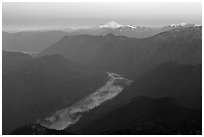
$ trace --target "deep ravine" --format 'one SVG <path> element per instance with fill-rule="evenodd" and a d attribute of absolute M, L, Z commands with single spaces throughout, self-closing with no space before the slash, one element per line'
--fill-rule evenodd
<path fill-rule="evenodd" d="M 132 81 L 128 79 L 122 77 L 121 75 L 113 73 L 107 72 L 109 78 L 105 85 L 96 90 L 97 91 L 88 95 L 84 98 L 80 100 L 71 106 L 60 110 L 51 115 L 52 116 L 47 117 L 39 123 L 43 126 L 50 129 L 62 130 L 73 124 L 75 124 L 83 115 L 82 113 L 90 110 L 100 105 L 105 102 L 105 101 L 110 100 L 119 94 L 125 87 L 130 85 Z"/>

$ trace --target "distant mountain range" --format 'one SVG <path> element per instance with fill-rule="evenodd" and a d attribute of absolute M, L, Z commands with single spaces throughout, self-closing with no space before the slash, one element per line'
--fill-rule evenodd
<path fill-rule="evenodd" d="M 202 134 L 202 27 L 195 24 L 186 24 L 188 23 L 174 24 L 156 29 L 136 26 L 132 25 L 123 25 L 112 21 L 106 24 L 99 25 L 88 29 L 82 29 L 71 32 L 58 31 L 30 32 L 21 32 L 12 34 L 3 32 L 2 73 L 2 128 L 3 134 L 92 134 L 194 134 Z M 94 108 L 91 108 L 87 111 L 83 111 L 83 116 L 77 122 L 61 131 L 46 128 L 39 124 L 39 121 L 56 112 L 57 114 L 64 110 L 63 116 L 66 121 L 66 110 L 75 103 L 80 101 L 89 94 L 94 92 L 107 82 L 108 79 L 107 72 L 115 73 L 131 82 L 119 94 Z M 25 54 L 25 52 L 38 52 L 34 55 Z M 7 50 L 17 50 L 20 52 L 12 52 Z M 79 103 L 77 108 L 84 107 Z M 61 118 L 56 115 L 56 121 Z M 109 92 L 105 87 L 104 93 Z M 121 84 L 119 80 L 117 86 Z M 74 114 L 78 111 L 73 110 Z"/>
<path fill-rule="evenodd" d="M 73 36 L 66 36 L 40 53 L 39 56 L 56 54 L 60 54 L 72 61 L 77 63 L 84 64 L 107 71 L 120 73 L 129 76 L 139 76 L 158 65 L 164 62 L 171 61 L 175 61 L 182 64 L 198 64 L 202 62 L 202 48 L 201 27 L 190 27 L 184 28 L 175 29 L 158 34 L 151 37 L 142 39 L 130 38 L 122 36 L 116 36 L 110 33 L 104 36 L 81 35 Z"/>
<path fill-rule="evenodd" d="M 35 54 L 39 52 L 45 48 L 50 46 L 50 45 L 59 40 L 63 37 L 67 35 L 67 32 L 59 31 L 25 31 L 13 33 L 4 32 L 3 30 L 2 37 L 2 46 L 3 50 L 7 50 L 17 52 L 27 52 Z"/>
<path fill-rule="evenodd" d="M 21 51 L 33 54 L 39 53 L 40 52 L 54 43 L 65 36 L 68 35 L 68 36 L 77 35 L 87 34 L 92 35 L 106 35 L 110 33 L 111 33 L 117 36 L 123 36 L 135 38 L 146 38 L 162 32 L 170 30 L 180 28 L 193 27 L 197 27 L 200 25 L 186 23 L 174 24 L 171 25 L 158 28 L 154 28 L 142 26 L 128 25 L 123 25 L 113 21 L 108 22 L 108 23 L 88 28 L 84 29 L 80 29 L 72 30 L 65 28 L 66 29 L 50 30 L 42 30 L 28 31 L 24 31 L 12 33 L 10 33 L 3 31 L 2 36 L 2 40 L 3 50 L 16 51 Z"/>

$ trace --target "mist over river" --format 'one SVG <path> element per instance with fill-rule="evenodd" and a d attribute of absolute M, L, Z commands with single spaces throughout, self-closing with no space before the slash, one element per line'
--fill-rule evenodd
<path fill-rule="evenodd" d="M 131 84 L 131 80 L 124 78 L 120 75 L 119 74 L 111 73 L 107 72 L 108 76 L 109 77 L 107 82 L 103 86 L 96 90 L 97 91 L 88 95 L 84 98 L 80 100 L 71 106 L 67 108 L 62 109 L 47 117 L 42 121 L 39 123 L 43 126 L 50 129 L 62 130 L 71 125 L 76 123 L 83 115 L 82 112 L 85 112 L 97 107 L 104 102 L 108 100 L 110 100 L 116 96 L 127 86 Z"/>

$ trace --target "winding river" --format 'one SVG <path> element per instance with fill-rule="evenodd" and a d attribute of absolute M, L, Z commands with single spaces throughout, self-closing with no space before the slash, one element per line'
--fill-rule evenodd
<path fill-rule="evenodd" d="M 121 75 L 113 73 L 107 72 L 109 78 L 107 82 L 103 86 L 96 90 L 97 91 L 88 95 L 84 98 L 80 100 L 71 106 L 67 108 L 65 108 L 56 112 L 50 116 L 45 118 L 44 120 L 40 122 L 41 125 L 47 128 L 51 129 L 62 130 L 71 125 L 71 124 L 75 124 L 82 116 L 83 115 L 82 112 L 85 112 L 90 110 L 98 106 L 104 102 L 108 100 L 110 100 L 116 96 L 127 86 L 131 84 L 131 80 L 124 78 Z"/>

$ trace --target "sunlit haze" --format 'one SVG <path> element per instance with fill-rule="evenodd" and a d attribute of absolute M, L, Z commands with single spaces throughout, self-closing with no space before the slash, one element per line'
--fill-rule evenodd
<path fill-rule="evenodd" d="M 194 3 L 3 3 L 2 9 L 3 13 L 3 29 L 27 29 L 50 28 L 64 28 L 62 27 L 71 28 L 84 28 L 99 25 L 111 21 L 115 21 L 121 24 L 141 25 L 148 26 L 157 26 L 168 25 L 174 23 L 186 22 L 189 23 L 201 24 L 202 20 L 202 4 L 198 2 Z"/>

